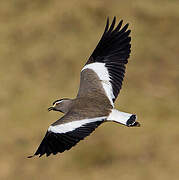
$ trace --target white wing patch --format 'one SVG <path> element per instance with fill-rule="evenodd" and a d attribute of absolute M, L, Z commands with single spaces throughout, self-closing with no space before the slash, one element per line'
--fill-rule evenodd
<path fill-rule="evenodd" d="M 66 123 L 53 126 L 52 125 L 48 128 L 48 132 L 49 131 L 56 133 L 64 133 L 72 131 L 80 127 L 81 127 L 86 124 L 98 121 L 102 121 L 107 118 L 106 117 L 105 115 L 104 117 L 100 117 L 89 119 L 85 119 L 76 121 L 68 122 Z"/>
<path fill-rule="evenodd" d="M 95 62 L 96 63 L 87 64 L 87 65 L 83 67 L 82 71 L 86 69 L 92 69 L 98 76 L 101 81 L 102 85 L 107 96 L 110 101 L 112 106 L 114 107 L 114 104 L 112 99 L 115 98 L 114 93 L 113 95 L 112 84 L 110 82 L 110 78 L 107 68 L 105 67 L 105 63 L 101 63 Z"/>

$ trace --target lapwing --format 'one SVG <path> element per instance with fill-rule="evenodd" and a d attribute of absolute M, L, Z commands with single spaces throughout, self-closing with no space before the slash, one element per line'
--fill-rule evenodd
<path fill-rule="evenodd" d="M 115 27 L 116 21 L 116 17 L 114 17 L 110 26 L 108 17 L 104 32 L 98 44 L 82 69 L 80 76 L 80 86 L 76 98 L 72 99 L 67 98 L 56 100 L 48 110 L 59 111 L 65 114 L 64 116 L 49 126 L 44 138 L 33 156 L 29 156 L 29 158 L 37 155 L 40 157 L 45 154 L 48 156 L 52 154 L 55 155 L 71 149 L 74 146 L 81 140 L 88 136 L 100 125 L 105 122 L 115 122 L 129 127 L 140 126 L 139 122 L 136 121 L 136 116 L 137 115 L 119 111 L 114 108 L 114 103 L 121 89 L 126 67 L 131 50 L 131 38 L 129 35 L 132 30 L 128 30 L 128 23 L 122 27 L 123 19 Z"/>

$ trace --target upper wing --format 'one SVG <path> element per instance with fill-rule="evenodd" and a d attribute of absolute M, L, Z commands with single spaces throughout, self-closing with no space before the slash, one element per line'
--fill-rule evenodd
<path fill-rule="evenodd" d="M 130 45 L 131 38 L 129 35 L 131 31 L 127 30 L 128 24 L 121 28 L 122 24 L 122 19 L 119 23 L 115 28 L 116 17 L 115 16 L 109 28 L 109 18 L 107 19 L 107 23 L 103 34 L 97 46 L 83 68 L 81 72 L 80 87 L 78 92 L 78 96 L 82 96 L 98 91 L 102 90 L 94 86 L 99 83 L 93 82 L 94 78 L 88 78 L 89 72 L 97 75 L 105 93 L 109 99 L 112 105 L 117 97 L 122 86 L 122 82 L 124 77 L 125 71 L 125 66 L 128 62 L 128 60 L 130 53 L 131 43 Z M 84 90 L 86 87 L 87 91 Z"/>
<path fill-rule="evenodd" d="M 80 120 L 75 117 L 75 114 L 67 114 L 50 126 L 37 150 L 33 156 L 29 156 L 29 158 L 33 157 L 37 155 L 40 157 L 45 154 L 48 156 L 51 154 L 56 154 L 60 152 L 61 153 L 72 148 L 74 146 L 81 140 L 92 133 L 106 118 L 107 117 L 100 117 L 88 119 L 82 119 Z M 76 118 L 75 120 L 73 119 Z"/>

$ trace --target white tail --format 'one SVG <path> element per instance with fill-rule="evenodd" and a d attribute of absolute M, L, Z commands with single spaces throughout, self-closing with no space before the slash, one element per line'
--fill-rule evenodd
<path fill-rule="evenodd" d="M 139 126 L 141 125 L 137 122 L 136 121 L 137 118 L 135 114 L 125 113 L 126 112 L 121 112 L 115 109 L 113 109 L 107 119 L 107 121 L 112 121 L 128 126 L 128 127 L 133 126 Z"/>

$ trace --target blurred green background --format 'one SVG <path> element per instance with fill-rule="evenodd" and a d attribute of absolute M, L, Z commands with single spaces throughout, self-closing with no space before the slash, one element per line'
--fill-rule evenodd
<path fill-rule="evenodd" d="M 1 0 L 0 5 L 0 116 L 1 120 L 0 133 L 0 180 L 38 179 L 49 180 L 49 179 L 98 180 L 118 179 L 123 180 L 159 180 L 178 179 L 179 175 L 179 113 L 178 109 L 179 103 L 179 0 L 138 0 L 134 1 L 96 0 L 85 1 L 81 0 L 66 1 L 50 0 L 33 0 L 29 1 L 23 0 Z M 47 109 L 54 100 L 64 97 L 75 97 L 79 84 L 80 71 L 95 47 L 100 38 L 105 26 L 107 15 L 112 20 L 113 16 L 117 16 L 117 20 L 123 19 L 125 23 L 129 22 L 132 36 L 132 50 L 123 87 L 116 104 L 116 108 L 120 108 L 120 110 L 137 114 L 142 126 L 141 128 L 128 128 L 112 123 L 107 123 L 101 126 L 90 136 L 69 151 L 55 156 L 27 159 L 36 149 L 44 135 L 48 126 L 63 114 L 53 112 L 48 114 Z"/>

